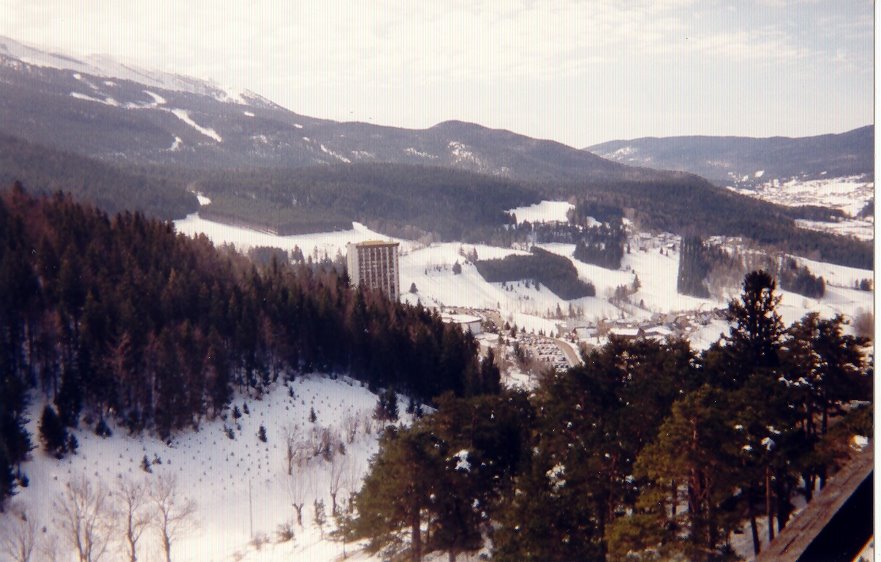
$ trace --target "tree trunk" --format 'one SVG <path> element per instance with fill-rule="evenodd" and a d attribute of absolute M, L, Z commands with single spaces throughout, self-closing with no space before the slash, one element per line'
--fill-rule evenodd
<path fill-rule="evenodd" d="M 451 548 L 448 552 L 448 562 L 456 562 L 456 554 L 455 549 Z"/>
<path fill-rule="evenodd" d="M 754 549 L 754 553 L 757 557 L 760 552 L 761 547 L 757 525 L 756 515 L 754 508 L 754 492 L 752 487 L 750 487 L 747 493 L 747 509 L 750 522 L 752 538 Z"/>
<path fill-rule="evenodd" d="M 677 513 L 677 502 L 678 498 L 677 489 L 677 484 L 674 479 L 671 483 L 671 496 L 672 500 L 671 513 L 671 519 L 675 520 Z"/>
<path fill-rule="evenodd" d="M 411 542 L 412 562 L 421 562 L 422 558 L 421 531 L 421 524 L 420 515 L 418 510 L 414 510 L 414 512 L 411 516 Z"/>
<path fill-rule="evenodd" d="M 167 534 L 163 533 L 162 540 L 162 545 L 165 555 L 165 562 L 171 562 L 170 549 L 171 551 L 171 541 Z"/>
<path fill-rule="evenodd" d="M 774 540 L 775 536 L 774 527 L 772 501 L 770 469 L 770 468 L 766 466 L 765 475 L 765 487 L 766 513 L 768 525 L 768 532 L 769 542 Z"/>
<path fill-rule="evenodd" d="M 804 471 L 801 475 L 804 481 L 804 489 L 806 502 L 810 502 L 812 500 L 815 478 L 814 474 L 809 471 Z"/>
<path fill-rule="evenodd" d="M 778 533 L 783 530 L 788 523 L 792 510 L 792 505 L 790 501 L 791 491 L 784 474 L 780 469 L 777 474 L 776 488 L 777 517 Z"/>

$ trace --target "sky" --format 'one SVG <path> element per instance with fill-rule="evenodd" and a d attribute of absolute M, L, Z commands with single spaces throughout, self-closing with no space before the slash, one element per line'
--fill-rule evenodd
<path fill-rule="evenodd" d="M 759 136 L 802 136 L 845 131 L 874 122 L 874 8 L 872 0 L 591 0 L 587 1 L 463 0 L 397 2 L 229 0 L 71 1 L 0 0 L 0 34 L 36 46 L 75 55 L 105 54 L 140 66 L 206 78 L 225 86 L 250 89 L 300 114 L 321 118 L 421 129 L 452 118 L 557 141 L 579 148 L 608 140 L 692 134 Z"/>

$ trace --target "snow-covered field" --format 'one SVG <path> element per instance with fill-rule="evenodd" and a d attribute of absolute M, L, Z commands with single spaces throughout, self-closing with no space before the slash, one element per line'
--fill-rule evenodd
<path fill-rule="evenodd" d="M 575 207 L 571 203 L 558 201 L 542 201 L 542 202 L 528 206 L 511 209 L 507 211 L 515 216 L 518 224 L 527 221 L 531 223 L 544 222 L 567 222 L 567 212 Z"/>
<path fill-rule="evenodd" d="M 359 488 L 370 456 L 377 451 L 377 437 L 382 425 L 371 418 L 378 398 L 355 381 L 342 377 L 335 380 L 323 375 L 310 375 L 277 385 L 261 399 L 238 396 L 233 403 L 242 411 L 246 402 L 249 413 L 236 420 L 227 411 L 227 419 L 203 423 L 198 431 L 181 432 L 169 445 L 152 436 L 128 436 L 125 429 L 112 426 L 114 434 L 107 438 L 98 437 L 87 427 L 76 431 L 80 452 L 59 461 L 36 449 L 23 467 L 30 480 L 30 486 L 19 491 L 12 501 L 14 508 L 22 507 L 48 530 L 39 537 L 44 542 L 56 536 L 61 553 L 72 551 L 59 534 L 58 510 L 53 506 L 67 481 L 84 476 L 111 488 L 124 479 L 153 482 L 164 475 L 176 475 L 179 495 L 196 501 L 195 526 L 171 547 L 174 561 L 238 561 L 242 562 L 319 561 L 339 559 L 343 554 L 344 544 L 326 538 L 332 527 L 330 487 L 332 462 L 307 454 L 288 477 L 286 459 L 286 435 L 292 431 L 296 443 L 309 449 L 325 429 L 344 445 L 345 453 L 336 452 L 333 464 L 341 472 L 338 502 Z M 147 562 L 160 561 L 156 536 L 147 533 L 138 559 Z M 297 525 L 291 495 L 296 486 L 302 486 L 303 527 Z M 323 500 L 328 518 L 322 532 L 314 523 L 313 500 Z M 276 529 L 280 524 L 293 521 L 295 538 L 289 542 L 277 543 Z M 353 543 L 344 547 L 352 560 L 374 560 Z M 42 404 L 35 404 L 29 430 L 37 436 L 36 420 Z M 257 436 L 261 424 L 266 428 L 268 442 L 262 443 Z M 145 454 L 151 462 L 151 474 L 146 473 L 141 466 Z M 115 552 L 106 559 L 120 561 L 123 557 Z M 256 537 L 264 537 L 268 540 L 258 548 Z M 316 422 L 309 422 L 311 408 L 316 412 Z M 229 439 L 225 428 L 233 429 L 235 439 Z M 407 415 L 402 413 L 402 422 L 409 423 Z"/>

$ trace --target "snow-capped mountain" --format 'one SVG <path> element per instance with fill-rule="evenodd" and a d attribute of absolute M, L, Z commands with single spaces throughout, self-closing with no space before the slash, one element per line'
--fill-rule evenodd
<path fill-rule="evenodd" d="M 43 51 L 0 37 L 0 117 L 6 133 L 36 143 L 102 159 L 139 164 L 176 164 L 218 167 L 291 167 L 321 164 L 376 162 L 444 166 L 511 178 L 532 180 L 645 179 L 658 173 L 623 165 L 559 143 L 451 120 L 421 131 L 352 122 L 344 123 L 301 116 L 250 91 L 232 92 L 200 79 L 142 69 L 101 56 L 79 58 Z"/>
<path fill-rule="evenodd" d="M 216 97 L 219 101 L 225 101 L 248 104 L 251 99 L 258 100 L 263 99 L 249 91 L 238 92 L 223 88 L 209 81 L 177 74 L 142 68 L 136 65 L 123 63 L 105 55 L 92 55 L 80 58 L 42 50 L 5 37 L 0 37 L 0 57 L 19 61 L 30 65 L 70 71 L 81 75 L 86 74 L 96 77 L 113 78 L 135 82 L 154 88 Z M 105 81 L 104 85 L 111 86 Z"/>

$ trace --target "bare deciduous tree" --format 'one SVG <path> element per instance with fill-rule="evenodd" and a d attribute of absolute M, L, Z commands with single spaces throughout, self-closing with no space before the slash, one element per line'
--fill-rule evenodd
<path fill-rule="evenodd" d="M 283 430 L 284 437 L 286 448 L 286 467 L 288 476 L 292 475 L 295 462 L 298 460 L 298 437 L 299 433 L 297 425 L 287 425 Z"/>
<path fill-rule="evenodd" d="M 29 516 L 23 508 L 13 505 L 8 516 L 0 530 L 0 554 L 7 556 L 12 562 L 29 562 L 34 552 L 37 540 L 37 524 L 33 516 Z"/>
<path fill-rule="evenodd" d="M 138 482 L 128 479 L 119 480 L 114 492 L 118 496 L 119 516 L 120 523 L 124 536 L 124 546 L 126 556 L 130 562 L 137 562 L 137 545 L 143 533 L 151 523 L 153 513 L 148 503 L 146 482 Z"/>
<path fill-rule="evenodd" d="M 159 535 L 166 562 L 171 562 L 171 549 L 174 542 L 195 525 L 196 504 L 192 499 L 178 496 L 177 481 L 175 475 L 163 475 L 158 478 L 156 484 L 149 490 L 149 496 L 156 510 L 154 520 L 157 531 Z"/>
<path fill-rule="evenodd" d="M 47 562 L 61 562 L 63 558 L 57 535 L 52 534 L 50 535 L 45 535 L 44 539 L 40 542 L 38 549 L 42 556 L 41 560 L 45 560 Z"/>
<path fill-rule="evenodd" d="M 98 562 L 107 551 L 113 531 L 113 516 L 107 489 L 100 483 L 95 487 L 86 477 L 67 482 L 64 492 L 56 503 L 56 510 L 60 517 L 60 528 L 64 538 L 76 553 L 80 562 Z"/>
<path fill-rule="evenodd" d="M 360 419 L 355 415 L 348 413 L 343 420 L 343 426 L 345 433 L 347 443 L 351 445 L 354 441 L 360 425 Z"/>
<path fill-rule="evenodd" d="M 342 487 L 347 491 L 349 499 L 347 506 L 347 511 L 351 514 L 355 505 L 350 499 L 358 492 L 358 487 L 361 481 L 361 476 L 356 463 L 353 459 L 348 461 L 342 475 Z"/>
<path fill-rule="evenodd" d="M 309 479 L 302 470 L 299 474 L 294 475 L 287 480 L 287 488 L 289 499 L 297 514 L 297 523 L 303 528 L 302 515 L 302 510 L 305 504 L 305 498 L 310 484 Z"/>
<path fill-rule="evenodd" d="M 330 471 L 329 490 L 332 502 L 332 515 L 337 515 L 337 495 L 339 491 L 343 474 L 348 463 L 347 458 L 339 455 L 334 455 L 330 461 Z"/>

